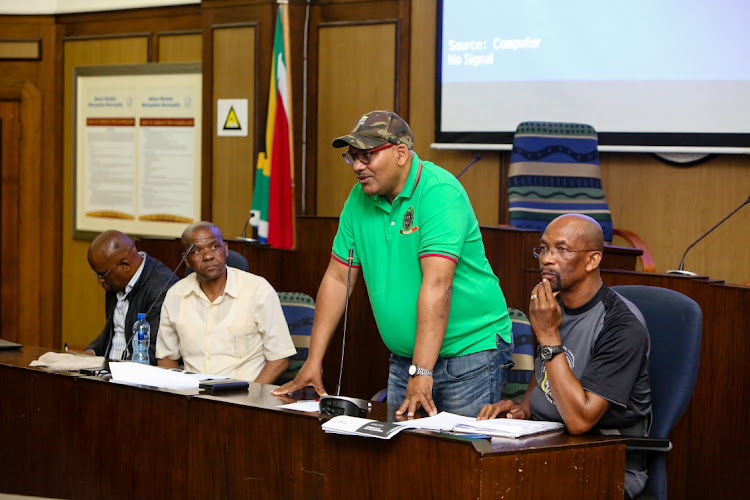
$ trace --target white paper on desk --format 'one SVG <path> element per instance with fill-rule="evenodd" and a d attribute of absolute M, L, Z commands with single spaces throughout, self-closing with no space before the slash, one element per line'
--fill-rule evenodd
<path fill-rule="evenodd" d="M 398 422 L 396 424 L 404 427 L 411 428 L 450 432 L 459 424 L 475 422 L 475 418 L 458 415 L 448 412 L 443 411 L 434 416 Z"/>
<path fill-rule="evenodd" d="M 293 403 L 285 404 L 278 407 L 280 408 L 287 409 L 305 412 L 314 413 L 319 412 L 319 400 L 301 400 Z"/>
<path fill-rule="evenodd" d="M 223 379 L 228 377 L 193 373 L 190 373 L 162 368 L 133 362 L 117 362 L 115 363 L 110 363 L 109 367 L 112 374 L 112 380 L 116 382 L 170 389 L 197 389 L 199 384 L 200 380 L 211 379 Z"/>
<path fill-rule="evenodd" d="M 333 418 L 329 420 L 322 425 L 322 429 L 327 433 L 361 436 L 362 437 L 373 437 L 381 439 L 388 439 L 407 428 L 403 426 L 394 425 L 394 423 L 383 422 L 351 416 L 341 415 Z"/>
<path fill-rule="evenodd" d="M 518 438 L 535 434 L 564 428 L 564 424 L 557 422 L 528 420 L 518 419 L 498 418 L 498 419 L 485 420 L 481 421 L 473 420 L 472 422 L 459 424 L 454 427 L 453 431 L 459 433 L 480 434 L 484 434 L 496 437 Z"/>

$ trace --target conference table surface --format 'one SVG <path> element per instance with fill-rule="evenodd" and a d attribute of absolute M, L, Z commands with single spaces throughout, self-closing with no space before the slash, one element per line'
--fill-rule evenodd
<path fill-rule="evenodd" d="M 0 492 L 66 498 L 449 498 L 453 499 L 508 498 L 623 498 L 625 439 L 608 436 L 573 436 L 561 430 L 520 439 L 481 439 L 423 430 L 407 430 L 388 440 L 329 434 L 321 431 L 322 416 L 279 408 L 283 403 L 316 397 L 308 389 L 283 398 L 270 395 L 270 385 L 251 384 L 248 390 L 213 396 L 192 389 L 178 391 L 139 387 L 71 373 L 55 373 L 28 365 L 49 349 L 28 346 L 16 351 L 0 351 L 0 386 L 2 391 Z M 394 406 L 373 402 L 368 418 L 395 422 Z"/>

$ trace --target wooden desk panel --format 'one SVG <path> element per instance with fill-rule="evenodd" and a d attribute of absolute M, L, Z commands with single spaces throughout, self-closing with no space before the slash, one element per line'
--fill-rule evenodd
<path fill-rule="evenodd" d="M 600 436 L 570 436 L 561 432 L 520 440 L 503 440 L 497 443 L 406 430 L 389 441 L 324 434 L 317 414 L 304 414 L 275 408 L 289 399 L 271 397 L 270 386 L 251 384 L 248 392 L 219 397 L 194 395 L 196 391 L 173 392 L 120 385 L 88 377 L 77 377 L 25 368 L 28 351 L 16 356 L 0 353 L 0 390 L 4 398 L 0 413 L 3 466 L 0 470 L 0 488 L 3 492 L 70 498 L 307 498 L 311 499 L 364 498 L 496 498 L 500 493 L 512 498 L 622 499 L 624 476 L 624 439 Z M 378 419 L 392 418 L 395 408 L 375 402 L 371 416 Z M 132 441 L 133 427 L 146 429 L 142 443 Z"/>
<path fill-rule="evenodd" d="M 78 420 L 74 455 L 68 457 L 78 468 L 74 489 L 74 498 L 97 498 L 116 499 L 157 498 L 161 497 L 186 498 L 188 494 L 186 479 L 188 472 L 187 454 L 188 442 L 191 438 L 188 423 L 188 399 L 185 395 L 112 383 L 93 377 L 82 377 L 76 381 L 74 393 Z"/>
<path fill-rule="evenodd" d="M 201 396 L 190 399 L 190 421 L 195 422 L 211 421 L 215 425 L 195 427 L 190 452 L 191 464 L 213 453 L 212 466 L 191 476 L 189 491 L 194 498 L 292 498 L 323 499 L 352 498 L 391 499 L 416 497 L 462 499 L 497 498 L 502 494 L 507 498 L 622 499 L 624 483 L 624 440 L 590 436 L 572 436 L 562 432 L 519 440 L 508 439 L 494 445 L 488 440 L 473 440 L 439 436 L 425 431 L 401 433 L 389 441 L 327 434 L 321 431 L 318 416 L 274 409 L 278 402 L 267 396 L 261 402 L 253 391 L 261 388 L 266 395 L 271 386 L 254 386 L 249 395 L 222 397 Z M 392 421 L 395 408 L 375 402 L 370 418 Z"/>
<path fill-rule="evenodd" d="M 28 367 L 30 362 L 49 350 L 35 347 L 23 347 L 21 351 L 0 351 L 0 477 L 0 492 L 60 498 L 72 498 L 73 492 L 71 478 L 75 477 L 74 464 L 69 458 L 74 448 L 77 413 L 73 389 L 77 377 L 51 373 Z"/>

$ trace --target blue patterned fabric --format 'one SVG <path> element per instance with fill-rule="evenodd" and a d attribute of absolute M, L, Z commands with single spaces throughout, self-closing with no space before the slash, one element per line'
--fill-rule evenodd
<path fill-rule="evenodd" d="M 522 312 L 516 309 L 508 308 L 508 310 L 512 325 L 512 332 L 514 347 L 513 360 L 515 365 L 512 369 L 508 371 L 507 380 L 502 391 L 502 399 L 509 399 L 515 401 L 516 403 L 520 402 L 534 373 L 534 362 L 533 333 L 527 316 Z"/>
<path fill-rule="evenodd" d="M 294 379 L 297 373 L 308 357 L 312 327 L 315 310 L 314 299 L 305 293 L 278 292 L 281 305 L 294 344 L 297 351 L 295 355 L 289 358 L 289 365 L 286 371 L 277 379 L 276 384 L 280 385 Z"/>
<path fill-rule="evenodd" d="M 541 122 L 523 122 L 518 126 L 514 138 L 508 183 L 508 193 L 510 224 L 516 227 L 543 231 L 551 220 L 564 213 L 580 213 L 596 219 L 602 227 L 605 241 L 612 242 L 613 228 L 610 211 L 602 188 L 597 133 L 590 125 L 571 123 Z"/>

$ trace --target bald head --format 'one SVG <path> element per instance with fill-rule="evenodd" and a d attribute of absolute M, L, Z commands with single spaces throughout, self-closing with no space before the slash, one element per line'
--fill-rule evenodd
<path fill-rule="evenodd" d="M 207 221 L 198 221 L 189 225 L 183 232 L 181 236 L 181 242 L 183 249 L 187 249 L 193 242 L 193 234 L 201 230 L 207 230 L 214 234 L 219 242 L 223 244 L 223 236 L 217 225 Z"/>
<path fill-rule="evenodd" d="M 107 230 L 97 236 L 92 242 L 88 250 L 87 259 L 92 270 L 97 276 L 103 288 L 108 291 L 119 292 L 124 290 L 141 265 L 143 258 L 138 252 L 131 238 L 119 231 L 113 230 Z"/>
<path fill-rule="evenodd" d="M 602 252 L 604 248 L 603 232 L 599 223 L 591 217 L 581 214 L 566 214 L 558 217 L 551 222 L 547 227 L 556 230 L 565 228 L 570 240 L 579 240 L 583 248 L 585 248 Z"/>
<path fill-rule="evenodd" d="M 135 245 L 129 236 L 119 231 L 113 230 L 107 230 L 97 236 L 92 242 L 89 248 L 88 253 L 89 259 L 92 255 L 96 255 L 107 258 L 121 254 L 124 250 L 128 250 Z"/>

